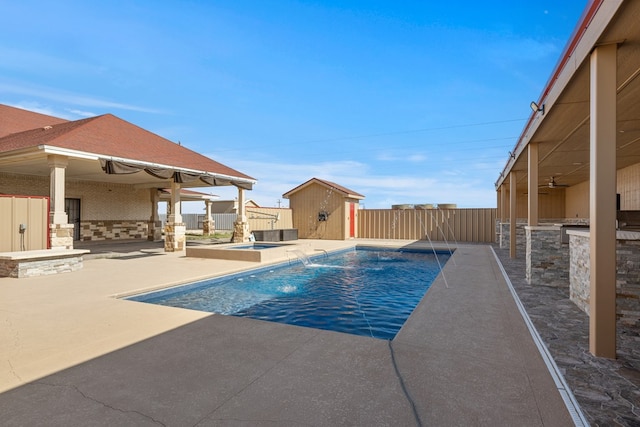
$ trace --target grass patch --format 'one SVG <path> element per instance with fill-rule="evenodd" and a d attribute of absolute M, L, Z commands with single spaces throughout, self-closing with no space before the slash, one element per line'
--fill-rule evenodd
<path fill-rule="evenodd" d="M 186 236 L 187 240 L 201 240 L 220 239 L 224 239 L 231 238 L 232 236 L 232 232 L 216 232 L 213 234 L 191 234 L 187 233 Z"/>

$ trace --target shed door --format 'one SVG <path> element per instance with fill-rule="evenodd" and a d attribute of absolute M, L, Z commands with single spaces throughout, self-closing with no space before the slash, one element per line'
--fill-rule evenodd
<path fill-rule="evenodd" d="M 68 223 L 74 225 L 74 233 L 73 240 L 80 240 L 80 199 L 66 198 L 65 201 L 65 210 L 68 216 Z"/>
<path fill-rule="evenodd" d="M 355 235 L 355 219 L 356 215 L 355 208 L 355 203 L 349 203 L 350 207 L 349 208 L 349 237 L 354 239 Z"/>

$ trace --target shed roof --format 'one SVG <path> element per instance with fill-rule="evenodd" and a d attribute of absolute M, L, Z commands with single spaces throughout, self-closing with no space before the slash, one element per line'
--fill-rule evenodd
<path fill-rule="evenodd" d="M 363 199 L 366 197 L 361 194 L 333 182 L 317 178 L 313 178 L 287 192 L 282 196 L 285 198 L 289 198 L 289 196 L 315 183 L 321 185 L 339 193 L 346 197 L 358 199 Z"/>

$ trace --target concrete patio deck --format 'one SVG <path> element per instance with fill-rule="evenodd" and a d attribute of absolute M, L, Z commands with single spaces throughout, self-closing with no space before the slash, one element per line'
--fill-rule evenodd
<path fill-rule="evenodd" d="M 3 425 L 305 425 L 324 426 L 347 425 L 472 425 L 567 426 L 575 423 L 560 393 L 566 392 L 549 371 L 519 311 L 490 246 L 458 245 L 457 251 L 395 339 L 389 341 L 121 300 L 112 296 L 175 284 L 254 267 L 256 263 L 189 258 L 154 247 L 120 249 L 120 257 L 87 259 L 83 270 L 73 273 L 25 279 L 0 278 L 0 393 L 0 411 Z M 368 242 L 304 241 L 314 248 L 329 251 Z M 391 246 L 416 243 L 374 241 Z"/>

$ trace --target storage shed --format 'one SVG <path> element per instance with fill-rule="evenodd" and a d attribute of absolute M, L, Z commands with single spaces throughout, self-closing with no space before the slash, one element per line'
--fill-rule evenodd
<path fill-rule="evenodd" d="M 340 240 L 357 237 L 357 226 L 359 203 L 365 196 L 335 183 L 317 178 L 313 178 L 282 195 L 290 200 L 289 205 L 293 212 L 293 226 L 298 230 L 299 238 L 304 238 Z"/>

